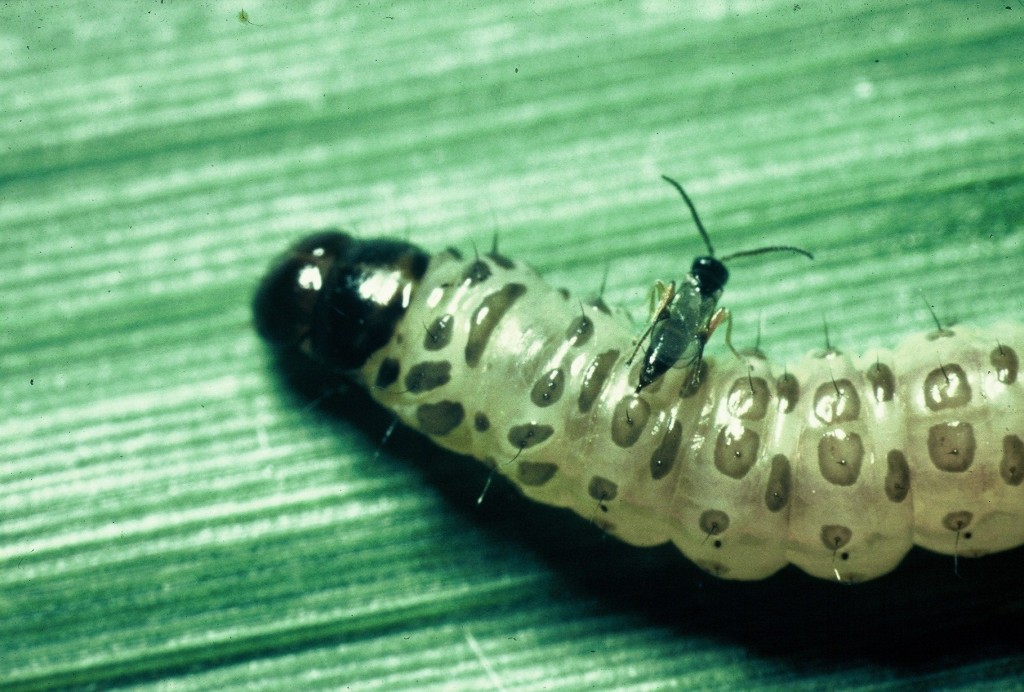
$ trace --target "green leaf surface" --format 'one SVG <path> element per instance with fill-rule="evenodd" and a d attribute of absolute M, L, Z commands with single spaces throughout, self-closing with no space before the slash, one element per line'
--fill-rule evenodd
<path fill-rule="evenodd" d="M 653 280 L 679 278 L 702 248 L 682 203 L 658 175 L 670 174 L 687 186 L 720 253 L 780 243 L 808 248 L 816 260 L 770 256 L 735 261 L 725 301 L 735 314 L 737 344 L 760 343 L 773 358 L 791 362 L 825 341 L 854 352 L 932 327 L 929 305 L 944 323 L 994 324 L 1024 317 L 1024 6 L 1019 2 L 791 2 L 269 3 L 237 4 L 171 0 L 129 3 L 5 3 L 0 8 L 0 408 L 0 686 L 7 688 L 647 689 L 1015 686 L 1024 672 L 1024 599 L 1020 550 L 958 564 L 917 550 L 892 576 L 851 588 L 810 579 L 792 568 L 760 583 L 722 582 L 706 576 L 671 550 L 626 547 L 565 512 L 533 505 L 500 483 L 475 507 L 487 471 L 401 430 L 380 448 L 389 419 L 347 388 L 311 403 L 300 382 L 277 369 L 251 328 L 249 301 L 270 259 L 309 230 L 336 225 L 363 236 L 402 236 L 428 249 L 486 247 L 497 234 L 503 253 L 532 263 L 556 285 L 593 295 L 608 271 L 604 299 L 641 319 Z"/>

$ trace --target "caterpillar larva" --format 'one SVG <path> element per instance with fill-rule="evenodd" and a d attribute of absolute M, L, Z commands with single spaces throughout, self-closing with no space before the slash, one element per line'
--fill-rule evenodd
<path fill-rule="evenodd" d="M 390 240 L 362 241 L 340 232 L 322 232 L 299 242 L 271 268 L 256 296 L 253 309 L 259 334 L 279 348 L 295 349 L 365 386 L 376 400 L 443 447 L 481 459 L 537 501 L 567 507 L 625 541 L 642 547 L 672 541 L 687 557 L 714 575 L 734 579 L 763 579 L 790 562 L 814 576 L 851 583 L 890 572 L 914 544 L 948 555 L 978 556 L 1024 544 L 1024 394 L 1018 355 L 1024 347 L 1024 326 L 1008 324 L 985 330 L 958 327 L 906 338 L 895 350 L 875 350 L 854 358 L 830 349 L 781 370 L 757 356 L 716 361 L 699 357 L 703 342 L 713 329 L 714 304 L 700 307 L 701 322 L 683 329 L 686 341 L 672 345 L 671 359 L 688 359 L 693 367 L 671 368 L 652 341 L 643 358 L 632 359 L 635 329 L 599 302 L 583 303 L 545 284 L 532 270 L 495 252 L 468 259 L 452 248 L 430 257 L 412 244 Z M 692 302 L 697 261 L 679 293 Z"/>

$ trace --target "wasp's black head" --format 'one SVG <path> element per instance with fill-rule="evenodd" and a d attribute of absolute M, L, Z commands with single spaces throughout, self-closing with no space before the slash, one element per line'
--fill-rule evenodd
<path fill-rule="evenodd" d="M 412 290 L 425 273 L 429 260 L 428 256 L 410 243 L 388 240 L 361 241 L 341 232 L 328 231 L 311 235 L 298 243 L 273 265 L 264 278 L 253 301 L 254 320 L 258 333 L 275 347 L 282 349 L 297 348 L 307 355 L 338 369 L 349 370 L 361 366 L 371 354 L 386 344 L 408 305 Z"/>
<path fill-rule="evenodd" d="M 722 291 L 728 280 L 729 274 L 727 269 L 723 263 L 714 257 L 710 256 L 702 256 L 694 259 L 690 272 L 696 281 L 702 297 L 708 297 Z"/>

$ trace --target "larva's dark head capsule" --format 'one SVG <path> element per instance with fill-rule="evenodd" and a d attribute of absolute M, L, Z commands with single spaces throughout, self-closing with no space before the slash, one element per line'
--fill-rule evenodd
<path fill-rule="evenodd" d="M 339 370 L 349 370 L 360 367 L 371 354 L 386 344 L 392 336 L 396 325 L 408 306 L 413 290 L 427 269 L 429 257 L 415 246 L 401 241 L 383 240 L 361 241 L 343 233 L 330 231 L 309 236 L 295 245 L 271 267 L 257 291 L 253 304 L 254 318 L 257 330 L 264 339 L 279 349 L 297 349 L 309 356 Z"/>
<path fill-rule="evenodd" d="M 703 297 L 708 297 L 723 290 L 729 276 L 728 270 L 721 261 L 712 256 L 702 256 L 695 258 L 691 266 L 690 274 L 695 280 L 700 292 Z"/>

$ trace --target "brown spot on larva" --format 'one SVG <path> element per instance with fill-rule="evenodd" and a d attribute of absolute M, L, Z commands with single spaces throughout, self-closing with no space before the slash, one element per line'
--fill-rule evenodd
<path fill-rule="evenodd" d="M 626 395 L 617 404 L 612 417 L 611 428 L 611 436 L 615 444 L 623 448 L 628 448 L 637 442 L 648 420 L 650 412 L 650 406 L 647 401 L 635 395 Z"/>
<path fill-rule="evenodd" d="M 513 426 L 509 431 L 507 438 L 514 447 L 521 449 L 525 449 L 541 443 L 548 439 L 554 433 L 554 428 L 549 425 L 534 423 L 529 423 L 523 425 Z"/>
<path fill-rule="evenodd" d="M 818 420 L 827 425 L 856 420 L 860 413 L 860 399 L 855 387 L 850 380 L 844 378 L 840 380 L 827 382 L 820 385 L 815 392 L 813 399 L 814 413 Z"/>
<path fill-rule="evenodd" d="M 716 510 L 705 510 L 700 516 L 699 521 L 699 525 L 702 532 L 709 536 L 719 535 L 725 531 L 729 526 L 730 520 L 728 514 L 722 511 Z"/>
<path fill-rule="evenodd" d="M 990 353 L 990 361 L 995 370 L 998 381 L 1004 384 L 1012 384 L 1016 382 L 1019 371 L 1019 360 L 1017 355 L 1013 349 L 1007 346 L 1000 345 Z"/>
<path fill-rule="evenodd" d="M 565 384 L 565 376 L 562 369 L 554 369 L 544 374 L 537 382 L 532 389 L 530 398 L 533 404 L 539 407 L 547 407 L 557 402 L 561 397 L 564 392 Z"/>
<path fill-rule="evenodd" d="M 909 493 L 911 480 L 910 467 L 904 454 L 898 450 L 890 450 L 887 455 L 887 470 L 885 480 L 885 493 L 889 500 L 898 503 L 903 501 Z"/>
<path fill-rule="evenodd" d="M 737 352 L 743 359 L 750 359 L 767 362 L 767 356 L 760 348 L 755 345 L 755 346 L 739 349 Z"/>
<path fill-rule="evenodd" d="M 492 274 L 490 267 L 483 261 L 478 259 L 468 265 L 462 276 L 462 283 L 472 285 L 480 283 L 488 279 Z"/>
<path fill-rule="evenodd" d="M 877 403 L 892 401 L 895 391 L 895 378 L 893 372 L 890 367 L 883 363 L 877 362 L 869 368 L 865 374 L 868 381 L 872 389 L 872 395 Z"/>
<path fill-rule="evenodd" d="M 618 359 L 620 354 L 618 350 L 613 349 L 598 355 L 589 365 L 583 375 L 581 388 L 578 400 L 578 408 L 581 413 L 588 412 L 599 395 L 605 384 L 615 363 Z"/>
<path fill-rule="evenodd" d="M 730 571 L 728 567 L 719 562 L 703 560 L 698 560 L 693 562 L 698 568 L 713 576 L 720 578 L 726 577 Z"/>
<path fill-rule="evenodd" d="M 669 423 L 664 436 L 659 444 L 652 454 L 650 461 L 651 478 L 658 481 L 668 475 L 674 466 L 681 442 L 682 434 L 682 425 L 678 420 L 673 418 Z"/>
<path fill-rule="evenodd" d="M 521 485 L 534 487 L 544 485 L 555 475 L 558 469 L 556 464 L 544 462 L 520 461 L 517 467 L 517 479 Z"/>
<path fill-rule="evenodd" d="M 947 529 L 954 532 L 959 532 L 966 528 L 971 522 L 973 518 L 973 514 L 968 511 L 954 511 L 945 515 L 942 520 L 942 525 Z"/>
<path fill-rule="evenodd" d="M 398 360 L 393 358 L 385 358 L 379 366 L 375 381 L 375 386 L 379 388 L 385 388 L 391 385 L 397 380 L 400 373 L 400 364 Z"/>
<path fill-rule="evenodd" d="M 486 296 L 481 303 L 473 312 L 470 322 L 470 328 L 465 349 L 465 357 L 467 365 L 474 367 L 478 364 L 493 332 L 500 321 L 517 300 L 526 292 L 526 288 L 523 284 L 511 283 L 504 286 L 499 290 Z"/>
<path fill-rule="evenodd" d="M 822 435 L 818 445 L 818 459 L 820 472 L 827 482 L 840 486 L 849 486 L 855 483 L 859 476 L 864 456 L 863 442 L 858 434 L 841 430 L 832 430 Z"/>
<path fill-rule="evenodd" d="M 609 315 L 611 314 L 611 310 L 605 302 L 601 297 L 597 297 L 590 300 L 588 304 L 604 314 Z"/>
<path fill-rule="evenodd" d="M 940 328 L 935 331 L 929 332 L 925 335 L 927 340 L 934 341 L 945 338 L 950 338 L 955 336 L 955 332 L 950 329 Z"/>
<path fill-rule="evenodd" d="M 561 296 L 563 300 L 568 300 L 571 296 L 569 290 L 563 287 L 556 288 L 556 291 L 560 297 Z"/>
<path fill-rule="evenodd" d="M 474 429 L 479 432 L 485 432 L 490 429 L 490 421 L 486 414 L 479 412 L 474 415 Z"/>
<path fill-rule="evenodd" d="M 777 454 L 772 457 L 770 471 L 765 493 L 765 502 L 768 509 L 772 512 L 778 512 L 786 506 L 791 492 L 791 470 L 790 463 L 787 457 L 781 454 Z"/>
<path fill-rule="evenodd" d="M 934 465 L 940 470 L 950 472 L 962 472 L 967 470 L 973 462 L 976 446 L 972 425 L 965 422 L 952 422 L 932 426 L 929 430 L 927 446 L 930 458 Z"/>
<path fill-rule="evenodd" d="M 452 256 L 456 260 L 462 260 L 463 254 L 460 250 L 452 246 L 448 246 L 445 250 L 448 254 Z"/>
<path fill-rule="evenodd" d="M 769 388 L 767 382 L 759 377 L 743 377 L 735 380 L 727 396 L 727 408 L 732 415 L 745 420 L 761 420 L 767 412 L 770 396 Z"/>
<path fill-rule="evenodd" d="M 409 393 L 420 393 L 440 387 L 450 381 L 451 365 L 450 361 L 429 361 L 427 362 L 419 363 L 410 368 L 404 380 L 406 389 Z"/>
<path fill-rule="evenodd" d="M 588 485 L 588 494 L 594 499 L 600 502 L 609 501 L 615 498 L 617 494 L 617 484 L 605 478 L 598 476 L 593 476 Z"/>
<path fill-rule="evenodd" d="M 573 320 L 566 332 L 566 339 L 572 347 L 577 347 L 582 346 L 590 340 L 594 333 L 594 325 L 591 319 L 584 315 L 580 315 Z"/>
<path fill-rule="evenodd" d="M 509 258 L 499 253 L 496 249 L 492 249 L 490 252 L 486 253 L 486 257 L 492 261 L 498 266 L 507 270 L 515 269 L 515 263 Z"/>
<path fill-rule="evenodd" d="M 710 369 L 708 362 L 702 359 L 699 364 L 697 373 L 695 374 L 691 370 L 684 379 L 683 384 L 679 393 L 680 398 L 689 398 L 697 394 L 706 380 Z"/>
<path fill-rule="evenodd" d="M 1024 443 L 1018 435 L 1006 435 L 1003 439 L 1003 455 L 1000 462 L 1000 474 L 1004 482 L 1012 486 L 1019 486 L 1024 480 Z"/>
<path fill-rule="evenodd" d="M 823 525 L 820 536 L 823 543 L 827 549 L 833 552 L 847 545 L 852 538 L 852 529 L 841 525 Z"/>
<path fill-rule="evenodd" d="M 740 425 L 723 426 L 717 437 L 714 450 L 714 463 L 716 468 L 725 475 L 735 479 L 739 479 L 745 476 L 756 463 L 759 445 L 759 437 L 757 433 Z"/>
<path fill-rule="evenodd" d="M 933 411 L 957 408 L 965 405 L 971 401 L 971 388 L 965 372 L 959 365 L 949 364 L 933 370 L 927 375 L 924 384 L 924 400 L 927 407 Z"/>
<path fill-rule="evenodd" d="M 451 342 L 454 329 L 454 316 L 450 314 L 444 314 L 437 318 L 427 327 L 424 339 L 424 348 L 429 351 L 436 351 L 444 348 Z"/>
<path fill-rule="evenodd" d="M 442 436 L 454 430 L 464 419 L 464 410 L 461 403 L 445 400 L 434 404 L 424 404 L 419 406 L 416 411 L 416 417 L 420 430 L 428 435 Z"/>
<path fill-rule="evenodd" d="M 776 381 L 776 390 L 778 401 L 777 407 L 779 412 L 786 414 L 792 412 L 798 403 L 800 390 L 799 383 L 796 377 L 789 373 L 785 373 Z"/>

